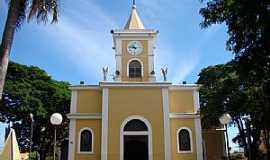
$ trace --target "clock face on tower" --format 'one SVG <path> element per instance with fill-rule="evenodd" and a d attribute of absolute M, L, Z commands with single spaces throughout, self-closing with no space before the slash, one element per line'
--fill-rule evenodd
<path fill-rule="evenodd" d="M 141 52 L 142 54 L 143 48 L 141 42 L 137 41 L 131 41 L 128 43 L 127 50 L 130 55 L 131 55 L 135 56 L 140 54 Z"/>

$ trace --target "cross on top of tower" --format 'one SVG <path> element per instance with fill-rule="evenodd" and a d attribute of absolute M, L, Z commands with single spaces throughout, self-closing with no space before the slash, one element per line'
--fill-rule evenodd
<path fill-rule="evenodd" d="M 133 3 L 132 7 L 135 8 L 136 8 L 136 0 L 132 0 L 132 5 Z"/>

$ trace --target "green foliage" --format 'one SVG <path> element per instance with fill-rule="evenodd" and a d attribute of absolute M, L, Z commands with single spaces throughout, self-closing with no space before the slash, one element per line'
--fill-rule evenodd
<path fill-rule="evenodd" d="M 204 0 L 208 2 L 205 8 L 201 8 L 200 13 L 204 19 L 201 25 L 204 29 L 214 24 L 218 24 L 223 23 L 227 26 L 229 38 L 227 42 L 227 49 L 232 50 L 235 55 L 235 59 L 237 66 L 237 70 L 241 79 L 250 83 L 259 85 L 265 81 L 269 81 L 270 77 L 270 43 L 269 39 L 270 35 L 270 1 L 268 0 Z"/>
<path fill-rule="evenodd" d="M 218 119 L 224 112 L 228 112 L 232 117 L 242 116 L 246 114 L 247 96 L 246 91 L 243 84 L 239 80 L 234 69 L 233 70 L 234 63 L 229 63 L 224 65 L 209 66 L 201 71 L 200 76 L 197 83 L 202 84 L 202 87 L 200 88 L 200 92 L 202 120 L 203 127 L 206 128 L 218 127 L 220 124 Z"/>
<path fill-rule="evenodd" d="M 60 142 L 67 137 L 68 125 L 68 121 L 66 115 L 69 111 L 70 93 L 67 82 L 53 80 L 46 72 L 38 68 L 38 67 L 22 65 L 12 62 L 9 65 L 4 91 L 3 98 L 0 104 L 0 121 L 6 123 L 12 122 L 17 135 L 20 148 L 23 151 L 29 151 L 30 131 L 30 119 L 29 114 L 33 113 L 35 121 L 33 139 L 33 149 L 37 151 L 46 153 L 48 149 L 52 147 L 53 142 L 54 128 L 50 123 L 50 117 L 52 113 L 57 112 L 61 113 L 64 118 L 62 125 L 57 128 L 62 131 L 58 133 L 59 142 Z"/>
<path fill-rule="evenodd" d="M 36 152 L 30 152 L 32 153 L 28 156 L 30 156 L 29 159 L 30 160 L 38 160 L 38 152 L 34 151 Z"/>

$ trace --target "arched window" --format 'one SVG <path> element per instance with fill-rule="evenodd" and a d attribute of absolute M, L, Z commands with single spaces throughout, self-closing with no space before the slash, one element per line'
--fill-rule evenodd
<path fill-rule="evenodd" d="M 131 120 L 125 125 L 124 130 L 125 131 L 148 131 L 148 128 L 145 123 L 138 119 L 134 119 L 132 120 Z"/>
<path fill-rule="evenodd" d="M 137 60 L 132 60 L 129 64 L 129 69 L 128 67 L 129 71 L 129 77 L 132 78 L 138 78 L 142 77 L 142 64 Z"/>
<path fill-rule="evenodd" d="M 89 128 L 85 128 L 81 130 L 79 136 L 79 146 L 78 144 L 79 149 L 79 153 L 92 153 L 93 151 L 93 133 L 91 129 Z"/>
<path fill-rule="evenodd" d="M 178 151 L 179 153 L 184 152 L 192 152 L 192 139 L 191 130 L 187 128 L 180 128 L 177 133 L 177 141 Z"/>

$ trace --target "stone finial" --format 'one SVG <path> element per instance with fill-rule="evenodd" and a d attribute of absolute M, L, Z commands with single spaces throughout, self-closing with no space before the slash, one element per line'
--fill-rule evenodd
<path fill-rule="evenodd" d="M 108 71 L 108 67 L 105 68 L 104 66 L 102 70 L 103 72 L 103 81 L 107 81 Z"/>

